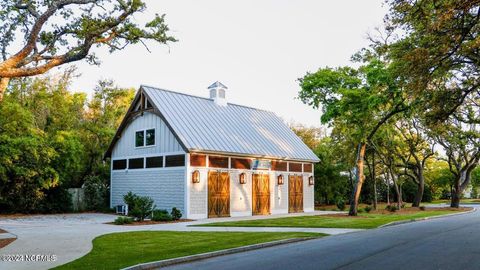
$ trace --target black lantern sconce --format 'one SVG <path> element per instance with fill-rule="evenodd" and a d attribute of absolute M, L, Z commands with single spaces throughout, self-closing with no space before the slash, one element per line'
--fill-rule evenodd
<path fill-rule="evenodd" d="M 192 172 L 192 183 L 200 183 L 200 172 L 197 170 L 196 170 Z"/>
<path fill-rule="evenodd" d="M 241 173 L 239 176 L 239 183 L 242 184 L 246 184 L 246 175 L 245 173 Z"/>
<path fill-rule="evenodd" d="M 283 175 L 278 175 L 277 178 L 277 184 L 279 185 L 283 185 L 284 183 L 284 179 Z"/>
<path fill-rule="evenodd" d="M 310 186 L 314 185 L 314 178 L 315 177 L 311 176 L 308 178 L 309 184 Z"/>

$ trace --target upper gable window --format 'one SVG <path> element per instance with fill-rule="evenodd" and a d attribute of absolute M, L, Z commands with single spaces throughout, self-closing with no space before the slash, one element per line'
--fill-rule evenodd
<path fill-rule="evenodd" d="M 151 146 L 155 145 L 155 129 L 146 129 L 148 130 L 144 130 L 136 131 L 135 136 L 135 147 L 138 147 Z"/>
<path fill-rule="evenodd" d="M 146 130 L 146 140 L 145 142 L 146 146 L 150 146 L 155 145 L 155 129 L 150 129 Z"/>

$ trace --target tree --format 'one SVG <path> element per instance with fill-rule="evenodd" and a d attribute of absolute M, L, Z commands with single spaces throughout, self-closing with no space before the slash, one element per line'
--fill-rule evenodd
<path fill-rule="evenodd" d="M 459 207 L 461 196 L 470 183 L 472 171 L 477 167 L 480 159 L 480 134 L 476 125 L 472 124 L 467 125 L 457 120 L 450 120 L 447 122 L 436 126 L 434 138 L 444 149 L 447 159 L 449 165 L 449 169 L 454 176 L 454 179 L 451 192 L 451 207 Z"/>
<path fill-rule="evenodd" d="M 301 89 L 299 96 L 303 102 L 316 108 L 321 107 L 323 113 L 321 119 L 323 123 L 340 123 L 344 126 L 349 128 L 356 145 L 355 185 L 350 206 L 349 215 L 357 215 L 358 203 L 364 179 L 364 159 L 367 145 L 381 126 L 393 116 L 408 109 L 405 99 L 395 77 L 388 68 L 388 64 L 376 58 L 365 59 L 364 65 L 357 69 L 349 67 L 331 68 L 323 68 L 314 73 L 307 73 L 303 78 L 299 79 Z"/>
<path fill-rule="evenodd" d="M 480 33 L 480 2 L 469 0 L 420 0 L 416 1 L 408 0 L 387 0 L 391 8 L 386 20 L 391 29 L 397 30 L 400 34 L 395 42 L 387 45 L 388 54 L 395 64 L 397 72 L 406 78 L 408 83 L 406 87 L 412 96 L 427 96 L 424 100 L 424 108 L 431 121 L 444 121 L 464 102 L 468 95 L 479 90 L 480 86 L 480 58 L 478 37 Z"/>
<path fill-rule="evenodd" d="M 400 145 L 395 152 L 401 160 L 400 166 L 404 168 L 403 174 L 411 179 L 417 186 L 417 191 L 414 199 L 412 203 L 412 207 L 419 207 L 425 190 L 425 181 L 424 172 L 427 161 L 435 155 L 434 147 L 435 143 L 430 145 L 418 119 L 413 118 L 411 119 L 405 119 L 398 121 L 395 126 L 397 133 L 401 140 L 398 144 Z"/>
<path fill-rule="evenodd" d="M 150 40 L 165 44 L 176 40 L 167 34 L 168 28 L 164 21 L 164 16 L 156 15 L 154 19 L 147 23 L 143 27 L 131 20 L 135 14 L 143 11 L 146 7 L 144 1 L 138 0 L 43 0 L 39 1 L 7 0 L 0 3 L 0 34 L 2 38 L 0 42 L 0 50 L 2 58 L 0 65 L 0 103 L 9 82 L 13 78 L 27 77 L 42 74 L 54 67 L 84 59 L 93 64 L 98 64 L 98 60 L 91 51 L 92 47 L 107 46 L 110 52 L 120 50 L 131 44 L 141 43 L 145 45 L 145 41 Z M 15 48 L 17 39 L 21 34 L 24 38 L 23 47 L 19 49 Z"/>
<path fill-rule="evenodd" d="M 315 150 L 318 146 L 323 136 L 324 136 L 321 128 L 311 127 L 307 127 L 301 124 L 295 123 L 290 123 L 289 125 L 292 130 L 296 135 L 302 139 L 302 140 L 310 149 Z"/>

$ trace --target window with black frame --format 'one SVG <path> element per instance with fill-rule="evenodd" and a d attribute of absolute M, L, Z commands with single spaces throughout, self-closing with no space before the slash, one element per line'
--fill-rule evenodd
<path fill-rule="evenodd" d="M 147 131 L 146 129 L 145 144 L 146 146 L 150 146 L 155 145 L 155 129 L 148 129 Z"/>
<path fill-rule="evenodd" d="M 137 131 L 135 134 L 135 146 L 138 147 L 143 147 L 145 145 L 144 138 L 144 132 L 143 130 L 141 131 Z"/>

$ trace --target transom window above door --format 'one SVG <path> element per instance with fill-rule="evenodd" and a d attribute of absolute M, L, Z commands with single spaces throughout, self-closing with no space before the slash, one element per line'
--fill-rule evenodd
<path fill-rule="evenodd" d="M 155 144 L 155 129 L 146 129 L 148 130 L 144 130 L 136 131 L 135 136 L 135 147 L 154 146 Z"/>

